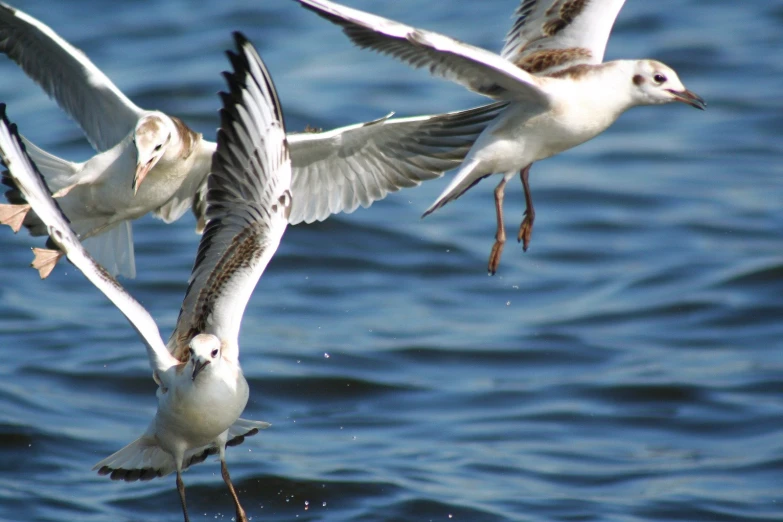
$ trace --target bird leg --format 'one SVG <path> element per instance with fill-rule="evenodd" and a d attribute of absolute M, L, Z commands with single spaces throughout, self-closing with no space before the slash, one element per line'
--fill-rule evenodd
<path fill-rule="evenodd" d="M 32 207 L 29 204 L 23 203 L 21 204 L 0 204 L 0 224 L 5 224 L 11 227 L 15 234 L 21 229 L 25 218 Z M 54 199 L 65 196 L 76 184 L 73 185 L 68 186 L 53 194 Z"/>
<path fill-rule="evenodd" d="M 527 251 L 530 243 L 535 216 L 535 212 L 528 180 L 529 171 L 532 165 L 530 164 L 520 171 L 520 177 L 523 187 L 525 197 L 526 207 L 524 214 L 524 218 L 520 226 L 518 237 L 518 241 L 523 243 L 523 251 Z"/>
<path fill-rule="evenodd" d="M 20 230 L 27 214 L 31 208 L 29 204 L 0 204 L 0 224 L 5 224 L 11 227 L 15 234 Z"/>
<path fill-rule="evenodd" d="M 181 472 L 177 469 L 176 482 L 178 491 L 180 498 L 183 511 L 184 518 L 184 522 L 189 522 L 189 518 L 186 505 L 185 494 L 185 489 L 184 484 L 181 477 Z"/>
<path fill-rule="evenodd" d="M 224 459 L 221 459 L 221 474 L 228 488 L 234 502 L 236 511 L 236 522 L 248 522 L 246 514 L 244 510 L 241 506 L 236 492 L 233 485 Z"/>
<path fill-rule="evenodd" d="M 63 252 L 59 250 L 38 248 L 32 248 L 34 255 L 34 259 L 30 265 L 37 270 L 38 270 L 40 278 L 43 279 L 47 278 L 53 270 L 57 263 L 63 256 Z"/>
<path fill-rule="evenodd" d="M 41 279 L 47 278 L 61 258 L 65 255 L 50 238 L 47 242 L 47 249 L 33 247 L 34 259 L 30 266 L 38 270 Z M 81 242 L 91 237 L 97 235 L 114 226 L 116 223 L 110 223 L 100 226 L 78 237 Z M 62 190 L 69 190 L 73 187 L 68 187 Z"/>
<path fill-rule="evenodd" d="M 507 182 L 505 176 L 495 189 L 494 193 L 497 222 L 496 240 L 492 248 L 489 259 L 488 269 L 489 275 L 494 275 L 497 270 L 503 250 L 506 239 L 503 218 L 503 210 L 504 188 Z"/>

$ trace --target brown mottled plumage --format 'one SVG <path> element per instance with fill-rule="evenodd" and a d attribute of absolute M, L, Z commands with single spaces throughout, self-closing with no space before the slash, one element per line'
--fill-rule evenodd
<path fill-rule="evenodd" d="M 568 49 L 546 49 L 537 51 L 527 54 L 518 56 L 511 62 L 522 69 L 532 74 L 537 74 L 547 70 L 573 61 L 578 58 L 582 58 L 589 59 L 592 55 L 589 49 L 582 48 L 570 48 Z"/>

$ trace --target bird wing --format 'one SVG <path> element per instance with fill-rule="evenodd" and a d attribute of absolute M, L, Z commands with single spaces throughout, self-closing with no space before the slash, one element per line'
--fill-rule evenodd
<path fill-rule="evenodd" d="M 175 357 L 186 359 L 189 341 L 199 333 L 215 334 L 223 343 L 223 356 L 235 360 L 238 356 L 238 333 L 245 307 L 261 275 L 277 249 L 288 222 L 291 205 L 291 168 L 280 104 L 270 75 L 251 43 L 241 33 L 234 33 L 237 52 L 227 51 L 234 72 L 224 73 L 230 91 L 221 93 L 223 107 L 220 112 L 221 123 L 217 137 L 217 146 L 208 180 L 206 227 L 203 234 L 175 330 L 167 346 Z"/>
<path fill-rule="evenodd" d="M 96 150 L 105 151 L 118 143 L 134 129 L 137 121 L 143 111 L 129 100 L 86 56 L 59 36 L 49 27 L 38 20 L 4 3 L 0 3 L 0 50 L 21 67 L 25 73 L 56 101 L 65 112 L 81 126 L 87 138 Z"/>
<path fill-rule="evenodd" d="M 525 101 L 547 109 L 550 103 L 548 94 L 540 89 L 537 78 L 520 69 L 499 55 L 436 33 L 415 28 L 326 0 L 297 0 L 306 8 L 342 27 L 344 32 L 357 46 L 388 54 L 416 68 L 427 67 L 432 74 L 456 82 L 477 93 L 500 100 Z"/>
<path fill-rule="evenodd" d="M 547 75 L 580 64 L 598 64 L 602 62 L 605 50 L 612 27 L 625 0 L 522 0 L 514 15 L 514 24 L 506 36 L 501 56 L 532 74 Z"/>
<path fill-rule="evenodd" d="M 46 225 L 50 238 L 67 257 L 123 314 L 138 333 L 146 345 L 151 367 L 154 371 L 161 373 L 179 363 L 168 351 L 154 320 L 144 307 L 137 301 L 101 266 L 97 263 L 84 248 L 71 228 L 67 219 L 51 195 L 41 174 L 29 159 L 15 125 L 10 123 L 5 112 L 5 105 L 0 104 L 0 116 L 2 120 L 0 127 L 0 157 L 8 170 L 8 174 L 15 182 L 34 212 Z"/>
<path fill-rule="evenodd" d="M 417 186 L 423 181 L 436 178 L 460 164 L 478 136 L 505 107 L 506 103 L 496 103 L 469 110 L 438 115 L 393 119 L 389 116 L 370 122 L 348 126 L 325 132 L 308 132 L 288 135 L 293 171 L 292 189 L 293 201 L 290 223 L 321 221 L 333 213 L 352 212 L 361 205 L 366 208 L 372 203 L 401 188 Z"/>

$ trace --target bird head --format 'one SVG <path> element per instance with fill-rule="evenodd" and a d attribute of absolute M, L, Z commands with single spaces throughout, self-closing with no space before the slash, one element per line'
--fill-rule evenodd
<path fill-rule="evenodd" d="M 133 141 L 137 151 L 137 164 L 132 187 L 135 195 L 143 181 L 150 171 L 165 154 L 176 132 L 175 126 L 170 118 L 161 112 L 153 112 L 139 119 L 135 129 Z"/>
<path fill-rule="evenodd" d="M 636 65 L 632 79 L 635 89 L 635 97 L 639 104 L 647 105 L 662 104 L 673 102 L 682 102 L 701 110 L 706 109 L 706 102 L 699 96 L 685 88 L 675 71 L 663 63 L 653 60 L 639 60 Z"/>
<path fill-rule="evenodd" d="M 188 363 L 190 366 L 192 380 L 195 380 L 197 376 L 210 366 L 214 367 L 214 364 L 220 360 L 221 352 L 221 341 L 217 336 L 210 334 L 199 334 L 192 339 L 189 345 L 189 359 Z"/>

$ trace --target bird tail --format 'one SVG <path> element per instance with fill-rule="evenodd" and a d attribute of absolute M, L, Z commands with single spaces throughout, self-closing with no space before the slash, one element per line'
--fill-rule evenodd
<path fill-rule="evenodd" d="M 272 424 L 261 421 L 255 421 L 239 418 L 229 429 L 227 446 L 235 446 L 241 444 L 245 438 L 257 434 L 259 430 L 268 428 Z"/>
<path fill-rule="evenodd" d="M 91 235 L 82 240 L 83 245 L 90 253 L 94 259 L 113 275 L 121 275 L 128 278 L 135 278 L 136 272 L 132 225 L 130 219 L 114 225 L 108 229 L 100 231 L 94 235 L 90 234 L 89 226 L 83 227 L 79 221 L 74 224 L 75 231 Z"/>
<path fill-rule="evenodd" d="M 141 480 L 150 480 L 157 477 L 163 477 L 177 470 L 176 465 L 172 456 L 157 445 L 154 438 L 144 435 L 115 453 L 96 464 L 93 468 L 101 476 L 109 475 L 112 480 L 134 481 Z M 239 418 L 229 428 L 226 446 L 235 446 L 241 444 L 245 438 L 257 434 L 259 430 L 268 428 L 271 424 L 260 421 L 255 421 Z M 203 446 L 189 450 L 184 454 L 183 471 L 191 466 L 203 462 L 208 456 L 217 454 L 219 450 L 214 444 Z"/>
<path fill-rule="evenodd" d="M 55 193 L 69 186 L 72 182 L 73 176 L 79 172 L 80 168 L 80 164 L 65 160 L 45 151 L 37 146 L 27 139 L 22 137 L 27 154 L 34 163 L 43 176 L 51 192 Z"/>
<path fill-rule="evenodd" d="M 134 481 L 139 480 L 148 480 L 158 477 L 162 477 L 176 471 L 176 467 L 173 457 L 157 445 L 154 439 L 146 435 L 141 437 L 95 465 L 92 470 L 97 470 L 99 475 L 109 475 L 112 480 Z"/>
<path fill-rule="evenodd" d="M 436 200 L 424 213 L 421 217 L 425 217 L 446 204 L 458 198 L 482 179 L 492 173 L 485 174 L 479 177 L 473 175 L 480 163 L 479 159 L 472 159 L 464 163 L 460 168 L 451 182 Z"/>

